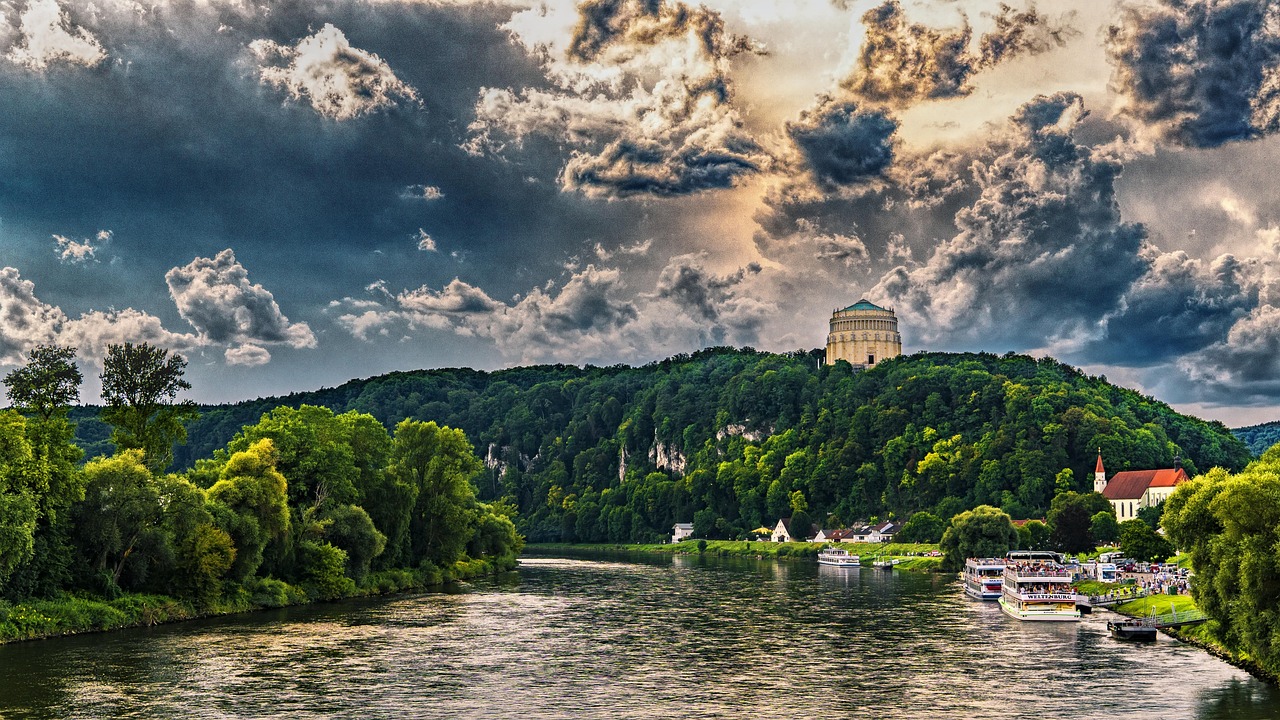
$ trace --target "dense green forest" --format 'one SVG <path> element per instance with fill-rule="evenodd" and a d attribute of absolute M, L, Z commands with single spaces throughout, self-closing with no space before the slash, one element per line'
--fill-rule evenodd
<path fill-rule="evenodd" d="M 80 377 L 70 348 L 37 347 L 29 365 L 4 377 L 13 409 L 0 411 L 0 640 L 111 625 L 158 594 L 200 611 L 272 606 L 436 584 L 452 577 L 512 568 L 523 543 L 512 522 L 513 506 L 479 501 L 471 481 L 484 467 L 462 431 L 410 418 L 394 424 L 394 433 L 369 414 L 310 406 L 278 408 L 236 429 L 219 447 L 179 473 L 165 471 L 195 409 L 175 396 L 189 386 L 182 377 L 185 360 L 148 345 L 110 347 L 102 378 L 108 407 L 100 414 L 115 450 L 83 462 L 65 403 L 77 393 Z M 13 608 L 9 603 L 54 597 L 57 616 Z M 87 598 L 126 601 L 123 606 L 93 605 L 94 618 L 70 618 Z"/>
<path fill-rule="evenodd" d="M 1280 443 L 1280 420 L 1257 425 L 1233 429 L 1232 432 L 1241 439 L 1255 456 L 1260 456 L 1275 444 Z"/>
<path fill-rule="evenodd" d="M 311 405 L 368 414 L 388 428 L 406 418 L 462 429 L 485 463 L 473 481 L 481 502 L 504 500 L 518 509 L 517 528 L 534 541 L 653 541 L 670 532 L 672 523 L 693 521 L 698 536 L 733 539 L 798 511 L 832 525 L 929 511 L 943 519 L 983 504 L 999 507 L 1015 518 L 1044 518 L 1056 493 L 1091 490 L 1094 461 L 1100 448 L 1109 471 L 1170 466 L 1179 459 L 1191 474 L 1216 466 L 1239 471 L 1251 458 L 1248 448 L 1224 426 L 1177 414 L 1165 404 L 1052 360 L 1016 355 L 922 353 L 886 361 L 863 373 L 844 365 L 820 366 L 821 351 L 782 354 L 715 348 L 640 367 L 535 366 L 492 372 L 456 369 L 396 373 L 309 393 L 208 408 L 189 427 L 189 443 L 175 451 L 176 467 L 196 466 L 273 408 Z M 103 447 L 109 433 L 85 415 L 78 415 L 81 447 Z"/>

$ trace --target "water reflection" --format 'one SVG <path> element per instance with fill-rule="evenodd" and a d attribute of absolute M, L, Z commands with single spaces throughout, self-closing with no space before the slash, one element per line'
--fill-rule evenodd
<path fill-rule="evenodd" d="M 104 717 L 621 718 L 890 715 L 896 718 L 969 718 L 985 715 L 1052 718 L 1268 718 L 1280 716 L 1280 701 L 1273 689 L 1205 654 L 1164 637 L 1152 645 L 1119 643 L 1107 635 L 1102 613 L 1075 624 L 1020 623 L 1004 616 L 995 604 L 968 600 L 951 578 L 866 568 L 845 569 L 759 559 L 680 556 L 600 559 L 529 558 L 519 573 L 465 587 L 454 595 L 427 595 L 309 607 L 135 631 L 0 647 L 0 716 L 50 718 Z"/>

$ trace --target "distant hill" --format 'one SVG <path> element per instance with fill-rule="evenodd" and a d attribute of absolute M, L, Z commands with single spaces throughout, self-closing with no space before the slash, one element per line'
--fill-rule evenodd
<path fill-rule="evenodd" d="M 1273 421 L 1252 426 L 1232 429 L 1233 434 L 1244 442 L 1254 456 L 1259 456 L 1271 447 L 1280 441 L 1280 421 Z"/>
<path fill-rule="evenodd" d="M 734 537 L 800 510 L 820 521 L 843 522 L 929 510 L 944 517 L 983 503 L 1001 506 L 1016 517 L 1043 517 L 1057 488 L 1091 490 L 1094 461 L 1100 447 L 1108 470 L 1169 467 L 1179 457 L 1190 473 L 1218 465 L 1237 471 L 1251 459 L 1249 449 L 1222 424 L 1180 415 L 1163 403 L 1052 360 L 1016 355 L 924 353 L 888 360 L 866 372 L 854 372 L 846 363 L 820 367 L 821 350 L 776 355 L 748 349 L 714 348 L 639 367 L 534 366 L 491 372 L 449 369 L 394 373 L 307 393 L 203 408 L 201 418 L 189 425 L 190 443 L 176 450 L 175 467 L 184 468 L 224 446 L 239 429 L 279 405 L 311 404 L 371 414 L 390 428 L 403 418 L 433 420 L 464 430 L 487 467 L 475 481 L 482 500 L 506 496 L 519 506 L 521 530 L 533 540 L 650 541 L 670 532 L 673 522 L 694 522 L 700 535 Z M 94 409 L 77 409 L 80 442 L 91 454 L 110 448 L 105 426 L 91 418 Z"/>

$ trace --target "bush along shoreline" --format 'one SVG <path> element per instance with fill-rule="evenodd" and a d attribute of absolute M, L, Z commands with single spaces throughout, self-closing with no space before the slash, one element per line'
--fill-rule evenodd
<path fill-rule="evenodd" d="M 339 596 L 317 596 L 303 587 L 268 578 L 244 587 L 233 597 L 208 607 L 199 607 L 191 602 L 164 595 L 127 593 L 113 599 L 81 593 L 64 595 L 48 599 L 29 599 L 14 604 L 0 600 L 0 644 L 174 623 L 197 619 L 358 598 L 422 592 L 438 592 L 448 584 L 513 571 L 517 566 L 516 557 L 480 559 L 463 558 L 447 569 L 433 567 L 381 571 L 369 574 L 364 585 Z"/>

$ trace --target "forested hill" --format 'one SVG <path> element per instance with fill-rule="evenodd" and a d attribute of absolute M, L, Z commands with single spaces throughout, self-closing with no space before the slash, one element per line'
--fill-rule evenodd
<path fill-rule="evenodd" d="M 1280 441 L 1280 420 L 1247 427 L 1232 429 L 1233 433 L 1242 440 L 1254 455 L 1259 456 L 1272 446 Z"/>
<path fill-rule="evenodd" d="M 520 529 L 532 540 L 647 541 L 670 532 L 672 523 L 693 521 L 708 536 L 735 537 L 803 509 L 814 519 L 842 523 L 929 510 L 944 518 L 982 503 L 1000 506 L 1017 518 L 1044 516 L 1056 489 L 1091 490 L 1096 453 L 1100 447 L 1109 473 L 1131 468 L 1169 467 L 1179 457 L 1190 473 L 1217 465 L 1237 471 L 1250 460 L 1249 450 L 1225 426 L 1178 414 L 1162 403 L 1055 361 L 1016 355 L 922 353 L 886 361 L 870 371 L 854 373 L 846 364 L 819 367 L 820 351 L 782 355 L 719 347 L 639 367 L 536 366 L 492 372 L 456 369 L 395 373 L 314 392 L 203 409 L 201 418 L 189 425 L 189 445 L 177 449 L 178 468 L 211 455 L 239 430 L 276 406 L 310 404 L 371 414 L 389 427 L 404 417 L 432 421 L 463 429 L 486 464 L 476 483 L 481 498 L 512 497 L 520 510 Z M 103 436 L 94 422 L 81 422 L 82 446 L 94 451 L 93 435 Z"/>

